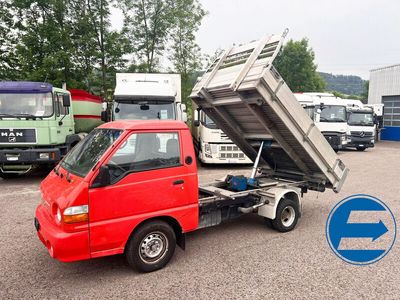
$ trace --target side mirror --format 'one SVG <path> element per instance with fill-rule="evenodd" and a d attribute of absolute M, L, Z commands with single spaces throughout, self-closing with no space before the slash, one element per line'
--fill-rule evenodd
<path fill-rule="evenodd" d="M 200 121 L 199 120 L 195 120 L 194 119 L 193 124 L 195 127 L 199 127 L 200 125 Z"/>
<path fill-rule="evenodd" d="M 103 165 L 103 166 L 100 167 L 99 172 L 97 176 L 93 182 L 91 188 L 96 188 L 103 187 L 107 186 L 111 184 L 111 178 L 108 166 Z"/>
<path fill-rule="evenodd" d="M 64 94 L 63 97 L 63 106 L 66 107 L 70 107 L 71 105 L 70 95 L 68 94 Z"/>
<path fill-rule="evenodd" d="M 102 111 L 101 114 L 101 120 L 104 122 L 108 122 L 109 120 L 108 116 L 108 112 L 106 111 Z"/>

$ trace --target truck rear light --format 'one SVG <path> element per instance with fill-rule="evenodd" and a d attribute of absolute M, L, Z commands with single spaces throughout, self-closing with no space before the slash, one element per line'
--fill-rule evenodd
<path fill-rule="evenodd" d="M 80 206 L 75 206 L 69 207 L 65 209 L 62 218 L 63 222 L 68 224 L 72 223 L 83 222 L 88 221 L 88 205 L 82 205 Z"/>

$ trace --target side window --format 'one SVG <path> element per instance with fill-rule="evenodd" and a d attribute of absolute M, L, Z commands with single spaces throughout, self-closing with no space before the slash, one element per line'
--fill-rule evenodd
<path fill-rule="evenodd" d="M 180 164 L 180 155 L 179 136 L 177 132 L 169 132 L 167 133 L 144 133 L 132 134 L 120 147 L 110 160 L 109 159 L 108 165 L 113 183 L 117 181 L 127 173 L 179 166 Z"/>
<path fill-rule="evenodd" d="M 66 115 L 67 114 L 67 110 L 66 109 L 63 105 L 63 94 L 56 93 L 55 96 L 55 107 L 56 115 L 58 116 L 62 115 Z"/>

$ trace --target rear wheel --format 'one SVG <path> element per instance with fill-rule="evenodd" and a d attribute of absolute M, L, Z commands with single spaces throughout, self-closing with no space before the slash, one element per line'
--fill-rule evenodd
<path fill-rule="evenodd" d="M 356 147 L 357 151 L 365 151 L 366 149 L 366 147 Z"/>
<path fill-rule="evenodd" d="M 275 219 L 271 221 L 272 227 L 276 230 L 282 232 L 286 232 L 290 231 L 295 228 L 298 221 L 299 215 L 299 209 L 298 204 L 294 201 L 289 199 L 283 198 L 278 205 Z"/>
<path fill-rule="evenodd" d="M 128 242 L 125 253 L 128 264 L 139 271 L 144 272 L 151 272 L 163 268 L 171 259 L 174 253 L 176 245 L 176 238 L 175 233 L 171 226 L 165 222 L 160 220 L 156 220 L 140 226 Z"/>

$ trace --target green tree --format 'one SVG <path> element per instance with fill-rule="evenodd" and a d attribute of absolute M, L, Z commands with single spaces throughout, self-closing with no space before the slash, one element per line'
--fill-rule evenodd
<path fill-rule="evenodd" d="M 307 38 L 303 38 L 302 40 L 298 41 L 289 40 L 285 46 L 283 47 L 274 64 L 277 69 L 293 92 L 319 92 L 324 91 L 325 83 L 318 73 L 316 71 L 317 67 L 314 62 L 315 56 L 313 50 L 309 47 Z"/>
<path fill-rule="evenodd" d="M 362 94 L 361 95 L 362 98 L 364 103 L 367 103 L 368 102 L 369 90 L 369 80 L 366 80 L 364 83 L 364 89 Z"/>
<path fill-rule="evenodd" d="M 171 31 L 171 44 L 172 42 L 171 52 L 169 57 L 173 65 L 173 71 L 181 74 L 182 86 L 182 98 L 188 107 L 189 115 L 191 112 L 191 101 L 188 101 L 188 97 L 193 87 L 193 78 L 202 67 L 203 63 L 203 57 L 201 53 L 200 48 L 196 42 L 195 34 L 198 30 L 202 20 L 206 13 L 206 12 L 202 7 L 198 0 L 180 0 L 175 1 L 174 14 L 174 25 Z"/>
<path fill-rule="evenodd" d="M 122 0 L 119 4 L 119 8 L 124 12 L 124 20 L 123 31 L 131 43 L 132 51 L 138 64 L 146 66 L 146 72 L 155 72 L 160 64 L 160 60 L 166 46 L 171 28 L 173 27 L 174 19 L 174 0 Z"/>
<path fill-rule="evenodd" d="M 66 1 L 58 0 L 52 0 L 48 1 L 40 0 L 35 1 L 27 0 L 17 0 L 13 2 L 18 12 L 18 16 L 21 20 L 19 28 L 19 36 L 20 42 L 16 47 L 19 60 L 21 64 L 21 72 L 20 77 L 29 80 L 35 80 L 42 81 L 47 80 L 57 85 L 61 85 L 64 82 L 71 84 L 75 72 L 73 63 L 70 59 L 71 52 L 74 50 L 70 37 L 72 32 L 72 21 L 69 17 Z"/>
<path fill-rule="evenodd" d="M 126 62 L 123 56 L 128 50 L 126 39 L 118 32 L 110 30 L 110 6 L 112 1 L 108 0 L 87 0 L 87 7 L 89 26 L 88 37 L 93 36 L 96 47 L 95 50 L 95 55 L 98 59 L 96 62 L 99 66 L 101 76 L 100 81 L 101 91 L 101 95 L 105 96 L 108 90 L 114 86 L 114 81 L 116 70 L 123 67 Z"/>
<path fill-rule="evenodd" d="M 13 18 L 14 12 L 10 0 L 4 0 L 0 2 L 0 80 L 10 80 L 14 79 L 18 77 L 18 69 L 19 67 L 15 49 L 15 45 L 17 40 L 17 35 L 12 29 L 16 23 Z"/>

